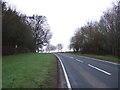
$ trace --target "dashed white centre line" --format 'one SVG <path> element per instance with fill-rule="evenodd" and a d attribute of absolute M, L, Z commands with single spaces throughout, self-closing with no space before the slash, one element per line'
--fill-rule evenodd
<path fill-rule="evenodd" d="M 73 57 L 69 57 L 72 58 L 73 60 Z"/>
<path fill-rule="evenodd" d="M 83 63 L 83 61 L 76 59 L 78 61 L 82 63 Z"/>
<path fill-rule="evenodd" d="M 108 72 L 101 69 L 90 64 L 87 65 L 93 68 L 102 72 L 108 75 L 110 75 L 112 74 Z"/>

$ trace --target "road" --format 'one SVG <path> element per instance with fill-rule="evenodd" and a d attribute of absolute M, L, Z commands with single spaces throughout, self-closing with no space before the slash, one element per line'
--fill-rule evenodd
<path fill-rule="evenodd" d="M 56 54 L 57 56 L 61 61 L 63 65 L 68 78 L 67 82 L 70 84 L 69 87 L 76 88 L 119 88 L 118 84 L 120 80 L 120 78 L 117 77 L 120 76 L 118 72 L 120 72 L 120 68 L 118 68 L 120 65 L 119 65 L 115 63 L 110 62 L 97 59 L 90 58 L 82 56 L 75 55 L 69 54 L 58 53 Z"/>

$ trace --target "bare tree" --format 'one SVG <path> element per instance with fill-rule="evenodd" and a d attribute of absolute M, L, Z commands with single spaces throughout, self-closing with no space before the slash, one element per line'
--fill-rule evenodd
<path fill-rule="evenodd" d="M 71 48 L 75 51 L 79 51 L 83 53 L 101 54 L 109 54 L 117 56 L 120 56 L 120 1 L 119 1 L 115 4 L 114 4 L 113 8 L 109 9 L 105 12 L 104 13 L 99 22 L 93 21 L 89 22 L 88 21 L 86 25 L 85 25 L 79 29 L 78 30 L 71 39 L 70 44 L 70 48 Z"/>
<path fill-rule="evenodd" d="M 50 38 L 51 40 L 52 34 L 50 31 L 50 27 L 48 23 L 47 24 L 47 20 L 45 16 L 43 16 L 33 15 L 32 17 L 28 17 L 28 20 L 27 20 L 32 29 L 34 40 L 35 38 L 36 45 L 36 49 L 38 52 L 44 50 L 42 49 L 44 45 L 45 47 L 49 42 Z"/>
<path fill-rule="evenodd" d="M 63 46 L 64 45 L 60 43 L 58 44 L 57 45 L 58 52 L 61 51 L 62 53 Z"/>
<path fill-rule="evenodd" d="M 46 50 L 46 52 L 50 53 L 51 51 L 55 51 L 56 50 L 56 46 L 48 44 L 45 50 Z"/>

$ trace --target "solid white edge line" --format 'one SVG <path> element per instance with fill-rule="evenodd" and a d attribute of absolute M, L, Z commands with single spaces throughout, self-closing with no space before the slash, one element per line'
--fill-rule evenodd
<path fill-rule="evenodd" d="M 108 75 L 111 75 L 111 73 L 109 73 L 101 69 L 90 64 L 87 65 L 89 66 L 102 72 Z"/>
<path fill-rule="evenodd" d="M 68 80 L 68 76 L 65 69 L 63 64 L 60 58 L 55 54 L 55 55 L 59 60 L 63 69 L 63 70 L 67 84 L 67 87 L 71 90 L 72 90 L 69 79 Z"/>

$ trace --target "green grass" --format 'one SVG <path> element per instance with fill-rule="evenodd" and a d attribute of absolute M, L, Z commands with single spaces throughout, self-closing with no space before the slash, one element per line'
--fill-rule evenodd
<path fill-rule="evenodd" d="M 57 87 L 57 70 L 56 68 L 57 64 L 56 59 L 53 54 L 42 54 L 34 53 L 30 53 L 28 54 L 22 54 L 11 56 L 6 56 L 2 58 L 2 65 L 3 63 L 2 72 L 2 76 L 3 78 L 2 83 L 3 81 L 2 86 L 4 88 L 53 88 Z"/>
<path fill-rule="evenodd" d="M 112 56 L 108 56 L 104 55 L 103 57 L 103 55 L 99 55 L 87 54 L 83 54 L 71 52 L 66 52 L 68 53 L 77 55 L 86 56 L 90 57 L 95 58 L 106 60 L 117 62 L 120 62 L 120 58 L 119 58 Z"/>
<path fill-rule="evenodd" d="M 112 61 L 116 61 L 120 60 L 120 59 L 116 58 L 117 57 L 107 56 L 95 55 L 88 54 L 84 54 L 82 55 L 87 56 L 95 58 L 103 59 Z"/>

